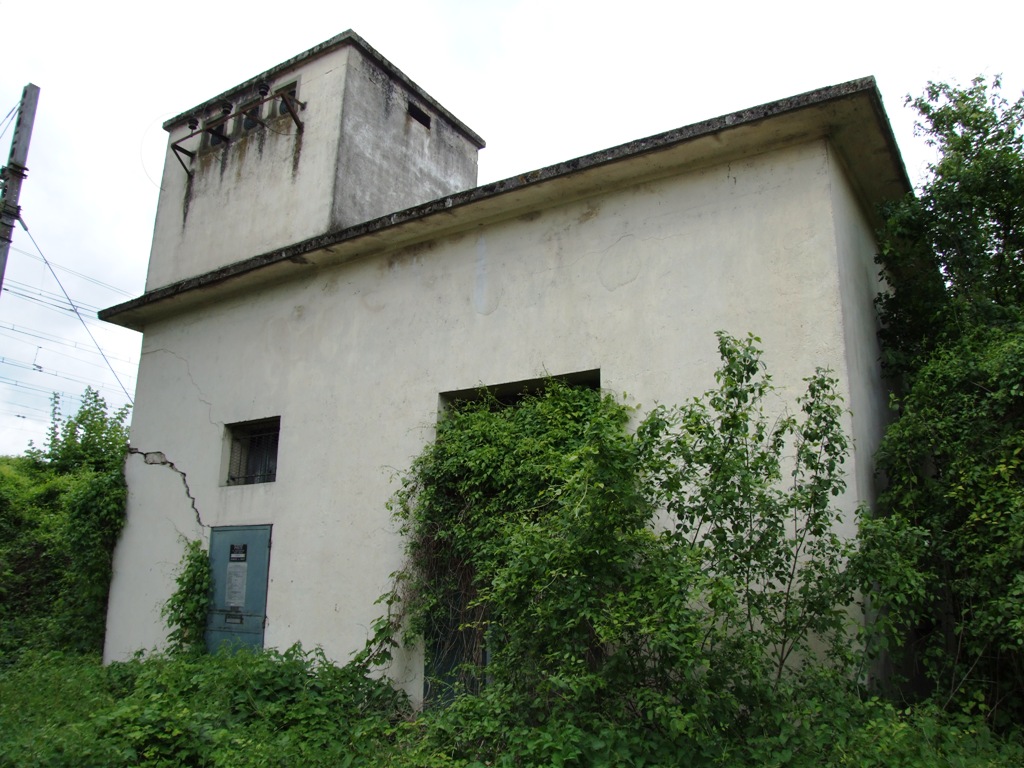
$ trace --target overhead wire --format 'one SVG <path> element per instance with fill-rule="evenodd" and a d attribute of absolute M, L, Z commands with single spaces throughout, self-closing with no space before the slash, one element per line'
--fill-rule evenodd
<path fill-rule="evenodd" d="M 57 355 L 80 364 L 102 368 L 106 367 L 102 364 L 78 354 L 72 354 L 72 352 L 83 353 L 94 356 L 99 354 L 94 350 L 83 347 L 76 347 L 71 344 L 51 340 L 44 337 L 32 334 L 23 334 L 22 337 L 8 333 L 6 327 L 0 325 L 0 338 L 7 338 L 17 343 L 35 350 L 43 350 L 50 355 Z M 108 359 L 123 363 L 134 368 L 138 365 L 133 360 L 108 354 Z M 68 348 L 62 350 L 49 345 L 54 344 Z M 123 373 L 130 378 L 134 377 L 133 371 Z"/>
<path fill-rule="evenodd" d="M 0 331 L 0 338 L 6 338 L 45 353 L 59 355 L 78 364 L 106 369 L 105 365 L 88 361 L 77 355 L 66 354 L 48 345 L 52 344 L 63 346 L 74 352 L 102 356 L 100 352 L 79 341 L 69 341 L 46 334 L 31 332 L 12 324 L 0 326 L 3 330 L 12 330 L 17 334 L 22 334 L 25 339 Z M 123 391 L 102 382 L 102 379 L 88 372 L 71 373 L 49 366 L 37 365 L 35 358 L 30 362 L 6 356 L 0 363 L 14 374 L 14 370 L 21 370 L 32 375 L 45 375 L 79 384 L 85 384 L 103 393 L 119 393 Z M 36 398 L 40 406 L 54 395 L 54 387 L 28 385 L 20 376 L 15 380 L 0 376 L 0 385 L 7 387 L 10 395 L 21 391 L 31 398 Z M 114 356 L 107 357 L 134 367 L 136 361 Z M 135 377 L 134 370 L 121 375 L 134 386 Z M 61 392 L 62 399 L 70 397 L 79 402 L 81 397 Z M 49 407 L 37 409 L 42 413 L 49 413 Z M 46 422 L 45 417 L 37 421 Z M 8 395 L 4 399 L 11 402 Z"/>
<path fill-rule="evenodd" d="M 52 266 L 86 281 L 113 292 L 129 298 L 133 298 L 135 294 L 120 288 L 104 282 L 90 276 L 54 262 L 51 262 Z M 28 251 L 10 245 L 10 250 L 15 251 L 35 260 L 45 263 L 40 257 Z"/>
<path fill-rule="evenodd" d="M 13 122 L 13 116 L 16 110 L 18 110 L 21 104 L 22 100 L 20 99 L 10 110 L 0 123 L 4 126 L 0 132 L 0 137 L 1 139 Z"/>
<path fill-rule="evenodd" d="M 49 355 L 59 355 L 78 364 L 106 369 L 103 363 L 90 361 L 82 357 L 101 355 L 95 348 L 81 341 L 10 323 L 0 324 L 0 338 L 5 338 Z M 31 362 L 32 373 L 51 375 L 78 383 L 85 383 L 99 390 L 117 392 L 116 388 L 111 389 L 85 372 L 81 379 L 48 365 L 36 367 L 36 357 Z M 54 388 L 26 386 L 22 379 L 17 382 L 0 377 L 0 384 L 9 387 L 11 396 L 21 391 L 30 398 L 37 398 L 37 405 L 42 406 L 41 400 L 49 401 Z M 134 367 L 138 364 L 135 360 L 108 354 L 109 359 L 132 366 L 132 371 L 125 371 L 126 381 L 135 382 Z M 2 361 L 12 368 L 28 371 L 31 365 L 24 360 L 8 357 Z M 10 405 L 24 409 L 30 408 L 41 414 L 49 414 L 50 406 L 34 408 L 26 403 L 16 403 L 8 397 L 4 397 Z M 56 347 L 63 347 L 69 351 L 64 353 Z M 70 396 L 64 393 L 63 397 Z"/>
<path fill-rule="evenodd" d="M 36 421 L 40 419 L 34 417 L 30 417 L 17 411 L 8 410 L 4 409 L 0 409 L 0 414 L 12 416 L 30 421 Z M 15 406 L 23 410 L 39 410 L 41 409 L 28 408 L 24 408 L 20 406 Z"/>
<path fill-rule="evenodd" d="M 45 409 L 18 403 L 4 402 L 0 408 L 0 414 L 17 417 L 23 419 L 27 422 L 40 423 L 45 423 L 49 421 L 52 414 L 52 409 Z"/>
<path fill-rule="evenodd" d="M 73 361 L 78 364 L 92 367 L 105 368 L 100 363 L 92 362 L 52 349 L 46 349 L 47 355 L 58 355 Z M 18 363 L 24 363 L 25 361 L 15 359 L 8 357 L 0 357 L 0 360 L 17 362 Z M 34 362 L 28 365 L 40 370 L 44 367 Z M 17 338 L 16 341 L 32 346 L 30 342 L 26 342 Z M 38 351 L 44 348 L 40 345 L 34 345 Z M 135 378 L 127 373 L 125 375 L 129 380 Z"/>
<path fill-rule="evenodd" d="M 4 282 L 18 289 L 23 293 L 33 293 L 42 299 L 51 301 L 55 299 L 58 301 L 62 300 L 60 294 L 30 285 L 16 280 L 11 279 Z M 79 301 L 76 305 L 79 309 L 91 312 L 95 312 L 102 308 L 97 305 L 92 305 L 85 302 Z"/>
<path fill-rule="evenodd" d="M 56 394 L 62 399 L 67 398 L 77 400 L 81 400 L 81 396 L 76 394 L 64 392 L 55 392 L 51 389 L 30 384 L 17 379 L 13 379 L 0 375 L 0 384 L 15 387 L 33 392 L 46 394 L 49 398 Z"/>
<path fill-rule="evenodd" d="M 3 288 L 3 292 L 15 298 L 35 304 L 49 310 L 58 312 L 65 315 L 72 314 L 79 315 L 83 322 L 96 327 L 104 327 L 100 321 L 89 318 L 82 318 L 74 306 L 67 305 L 63 299 L 58 304 L 52 301 L 48 301 L 43 297 L 31 295 L 5 285 Z"/>
<path fill-rule="evenodd" d="M 116 388 L 108 384 L 96 383 L 89 379 L 78 377 L 67 372 L 53 369 L 47 369 L 37 365 L 30 363 L 5 357 L 0 357 L 0 365 L 6 365 L 16 369 L 29 370 L 37 373 L 55 377 L 78 384 L 85 384 L 96 389 L 105 389 L 111 391 L 116 391 Z"/>
<path fill-rule="evenodd" d="M 76 307 L 66 305 L 63 300 L 48 300 L 45 296 L 39 295 L 35 295 L 4 285 L 3 292 L 13 297 L 36 304 L 44 308 L 53 310 L 68 314 L 72 314 L 76 313 Z M 91 324 L 98 325 L 98 323 L 89 323 Z"/>
<path fill-rule="evenodd" d="M 73 312 L 74 308 L 43 299 L 44 298 L 31 295 L 5 285 L 3 291 L 11 296 L 35 303 L 47 308 L 58 310 L 65 312 Z"/>
<path fill-rule="evenodd" d="M 47 408 L 31 408 L 42 414 L 52 414 L 53 397 L 56 396 L 60 402 L 74 401 L 81 402 L 82 398 L 80 394 L 76 394 L 63 391 L 56 392 L 49 388 L 32 385 L 20 380 L 8 378 L 0 374 L 0 385 L 11 387 L 15 393 L 24 393 L 30 397 L 44 396 L 51 405 Z M 45 416 L 25 416 L 26 421 L 30 421 L 42 424 L 50 420 Z M 17 404 L 11 404 L 17 407 L 24 407 Z M 10 428 L 5 425 L 5 429 Z"/>
<path fill-rule="evenodd" d="M 60 288 L 65 298 L 103 358 L 115 380 L 127 398 L 129 403 L 134 404 L 133 399 L 104 352 L 96 340 L 75 304 L 71 299 L 60 280 L 27 226 L 23 218 L 19 216 L 19 223 L 30 239 Z"/>
<path fill-rule="evenodd" d="M 48 416 L 52 410 L 49 408 L 43 408 L 33 404 L 5 400 L 3 405 L 21 410 L 31 411 L 35 411 Z"/>
<path fill-rule="evenodd" d="M 81 342 L 52 334 L 36 329 L 16 325 L 12 323 L 8 324 L 0 323 L 0 335 L 29 345 L 34 343 L 17 338 L 1 331 L 10 331 L 30 338 L 63 346 L 91 355 L 100 354 L 94 349 L 82 346 Z M 137 362 L 131 359 L 108 354 L 108 358 L 136 366 Z M 58 354 L 62 354 L 54 350 L 47 348 L 47 350 Z"/>
<path fill-rule="evenodd" d="M 29 435 L 38 436 L 38 429 L 29 429 L 16 424 L 14 425 L 10 425 L 5 428 L 9 431 L 22 432 Z M 31 439 L 29 442 L 30 446 L 35 442 Z"/>

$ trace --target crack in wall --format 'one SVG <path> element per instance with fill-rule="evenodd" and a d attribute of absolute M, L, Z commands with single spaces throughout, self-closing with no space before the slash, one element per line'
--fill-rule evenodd
<path fill-rule="evenodd" d="M 192 494 L 187 478 L 186 473 L 177 467 L 174 463 L 168 459 L 164 453 L 159 451 L 142 451 L 129 445 L 128 450 L 128 455 L 139 455 L 147 465 L 167 466 L 179 475 L 185 490 L 185 494 L 190 501 L 191 507 L 195 514 L 196 520 L 200 527 L 205 528 L 210 527 L 203 523 L 200 512 L 197 506 L 197 500 Z"/>
<path fill-rule="evenodd" d="M 186 370 L 186 374 L 197 394 L 197 399 L 208 407 L 208 421 L 215 426 L 220 426 L 212 418 L 212 402 L 207 399 L 204 393 L 198 385 L 190 369 L 189 361 L 181 355 L 169 349 L 162 347 L 144 351 L 143 354 L 164 353 L 176 358 L 184 364 Z"/>

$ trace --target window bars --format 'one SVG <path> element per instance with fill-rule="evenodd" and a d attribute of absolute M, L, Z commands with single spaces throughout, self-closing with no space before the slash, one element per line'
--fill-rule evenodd
<path fill-rule="evenodd" d="M 272 419 L 232 425 L 228 426 L 231 442 L 227 485 L 239 485 L 272 482 L 276 480 L 278 446 L 280 429 L 280 417 Z"/>

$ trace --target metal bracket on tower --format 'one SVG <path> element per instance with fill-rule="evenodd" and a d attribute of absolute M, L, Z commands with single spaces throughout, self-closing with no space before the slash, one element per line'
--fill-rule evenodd
<path fill-rule="evenodd" d="M 207 134 L 226 146 L 231 143 L 232 138 L 223 128 L 232 117 L 249 117 L 264 127 L 268 127 L 267 121 L 258 115 L 262 105 L 279 100 L 285 112 L 290 116 L 296 127 L 296 133 L 303 133 L 304 125 L 298 115 L 299 111 L 304 110 L 307 104 L 296 99 L 293 92 L 282 90 L 272 93 L 266 82 L 259 85 L 259 100 L 244 103 L 236 109 L 230 102 L 225 102 L 222 107 L 222 115 L 200 126 L 199 116 L 192 116 L 188 122 L 189 134 L 169 145 L 179 163 L 189 176 L 194 175 L 189 165 L 198 152 L 186 148 L 182 145 L 197 136 Z"/>
<path fill-rule="evenodd" d="M 304 129 L 303 124 L 299 118 L 297 112 L 299 107 L 305 108 L 305 104 L 300 103 L 292 96 L 285 92 L 281 92 L 279 96 L 284 106 L 296 125 L 297 133 L 302 133 Z"/>

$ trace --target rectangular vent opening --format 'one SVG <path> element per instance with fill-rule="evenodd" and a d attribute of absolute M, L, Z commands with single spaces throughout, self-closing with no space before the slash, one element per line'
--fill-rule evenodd
<path fill-rule="evenodd" d="M 423 110 L 415 104 L 409 101 L 408 106 L 408 114 L 415 120 L 420 123 L 428 129 L 431 129 L 431 117 Z"/>

